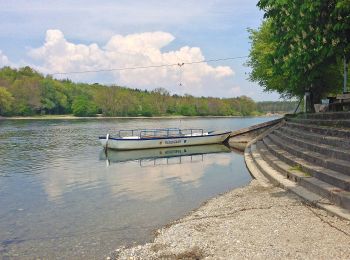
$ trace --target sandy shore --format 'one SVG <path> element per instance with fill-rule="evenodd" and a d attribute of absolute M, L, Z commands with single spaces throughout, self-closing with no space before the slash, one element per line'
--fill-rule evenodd
<path fill-rule="evenodd" d="M 202 206 L 185 217 L 157 231 L 157 235 L 152 243 L 141 245 L 131 248 L 119 248 L 111 254 L 110 258 L 115 259 L 286 259 L 350 259 L 350 222 L 331 216 L 326 212 L 306 204 L 293 194 L 277 187 L 263 187 L 254 179 L 250 185 L 227 193 L 210 200 Z"/>

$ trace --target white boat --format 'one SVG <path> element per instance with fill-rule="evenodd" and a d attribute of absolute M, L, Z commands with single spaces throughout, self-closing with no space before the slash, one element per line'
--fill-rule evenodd
<path fill-rule="evenodd" d="M 108 134 L 104 137 L 98 137 L 103 147 L 118 150 L 127 150 L 144 149 L 155 148 L 170 147 L 187 146 L 223 143 L 229 136 L 231 132 L 218 131 L 204 132 L 203 129 L 186 129 L 168 128 L 164 129 L 147 129 L 125 130 L 119 130 L 115 137 Z"/>

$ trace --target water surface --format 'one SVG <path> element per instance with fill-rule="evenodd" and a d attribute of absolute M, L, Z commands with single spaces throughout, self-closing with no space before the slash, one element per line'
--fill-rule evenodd
<path fill-rule="evenodd" d="M 211 146 L 200 149 L 196 148 L 180 148 L 148 152 L 124 153 L 112 152 L 106 157 L 102 150 L 97 137 L 120 129 L 176 127 L 185 128 L 203 128 L 207 130 L 233 130 L 270 120 L 271 118 L 198 118 L 194 119 L 122 119 L 58 120 L 0 120 L 0 258 L 80 258 L 84 257 L 100 259 L 119 246 L 145 242 L 151 239 L 155 229 L 184 215 L 211 197 L 248 183 L 251 178 L 245 167 L 242 155 L 222 146 Z"/>

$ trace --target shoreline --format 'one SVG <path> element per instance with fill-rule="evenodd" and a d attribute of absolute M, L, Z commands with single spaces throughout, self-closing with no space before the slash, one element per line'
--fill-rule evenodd
<path fill-rule="evenodd" d="M 0 116 L 0 120 L 60 120 L 58 119 L 67 120 L 71 120 L 88 119 L 92 120 L 115 119 L 176 119 L 199 118 L 247 118 L 258 117 L 256 118 L 263 117 L 275 117 L 282 116 L 285 114 L 264 114 L 266 115 L 248 116 L 180 116 L 182 115 L 176 116 L 162 116 L 146 117 L 142 116 L 132 117 L 106 117 L 102 116 L 90 117 L 78 117 L 71 115 L 64 115 L 32 116 L 24 116 L 4 117 Z"/>
<path fill-rule="evenodd" d="M 245 258 L 279 259 L 283 258 L 292 259 L 298 258 L 325 259 L 350 259 L 350 250 L 348 243 L 350 236 L 350 222 L 330 215 L 326 211 L 312 206 L 290 192 L 274 186 L 263 187 L 257 180 L 253 180 L 247 185 L 227 192 L 210 199 L 183 217 L 158 229 L 152 242 L 128 248 L 122 247 L 113 251 L 107 259 L 238 259 Z"/>

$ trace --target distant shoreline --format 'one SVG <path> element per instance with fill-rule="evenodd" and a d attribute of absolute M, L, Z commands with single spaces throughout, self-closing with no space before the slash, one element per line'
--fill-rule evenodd
<path fill-rule="evenodd" d="M 91 119 L 91 120 L 95 119 L 99 120 L 104 119 L 175 119 L 196 118 L 238 118 L 259 117 L 269 117 L 282 116 L 285 114 L 274 114 L 270 113 L 272 114 L 267 114 L 256 116 L 161 116 L 147 117 L 141 116 L 133 117 L 127 116 L 129 117 L 107 117 L 103 116 L 89 117 L 78 117 L 71 115 L 54 115 L 32 116 L 23 116 L 5 117 L 1 117 L 0 115 L 0 120 L 56 120 L 60 119 L 65 120 L 86 119 Z"/>

